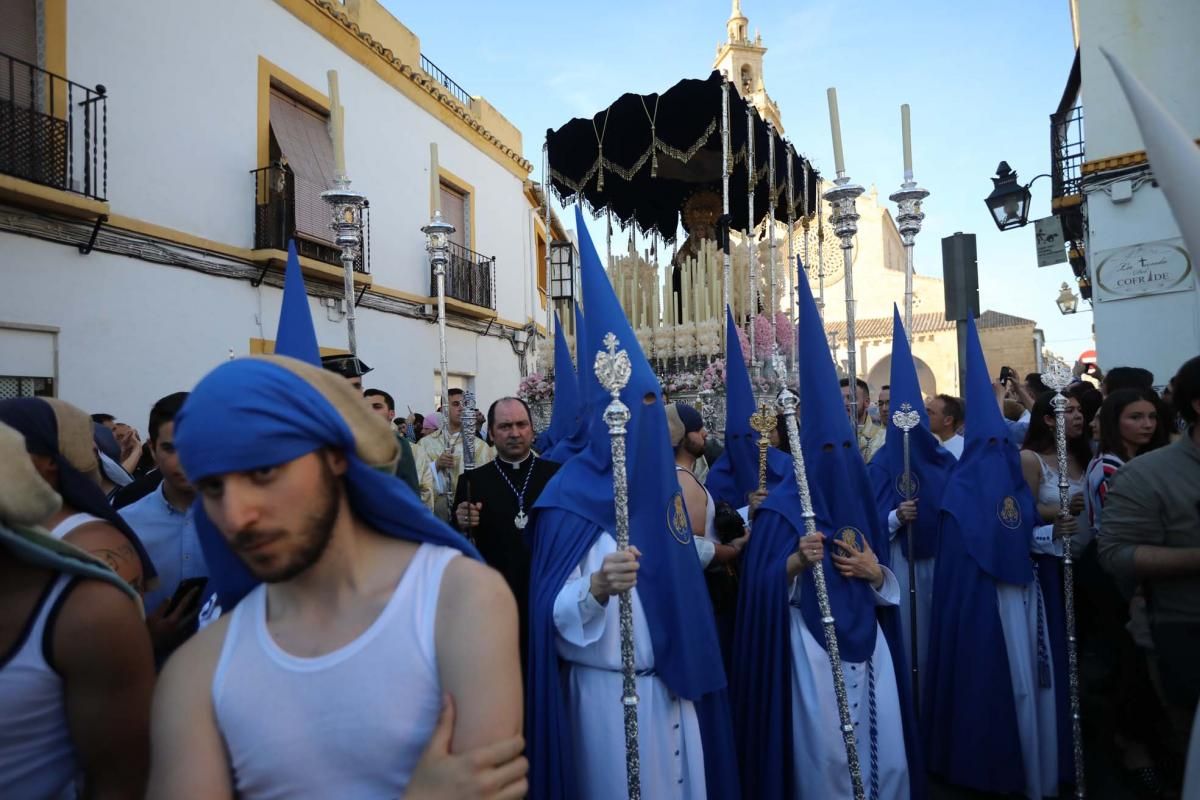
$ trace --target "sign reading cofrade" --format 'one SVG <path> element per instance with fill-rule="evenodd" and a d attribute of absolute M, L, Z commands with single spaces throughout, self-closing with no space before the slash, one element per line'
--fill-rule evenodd
<path fill-rule="evenodd" d="M 1100 301 L 1111 301 L 1147 295 L 1193 290 L 1193 284 L 1191 260 L 1179 237 L 1097 252 L 1096 281 L 1096 298 Z"/>

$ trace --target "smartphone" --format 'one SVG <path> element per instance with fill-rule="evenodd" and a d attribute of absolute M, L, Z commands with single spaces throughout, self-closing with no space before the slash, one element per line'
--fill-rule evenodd
<path fill-rule="evenodd" d="M 1003 385 L 1010 381 L 1015 381 L 1017 377 L 1015 370 L 1007 366 L 1001 367 L 999 378 L 999 382 Z"/>
<path fill-rule="evenodd" d="M 208 577 L 196 577 L 182 580 L 168 603 L 167 614 L 173 613 L 188 594 L 194 588 L 198 589 L 190 602 L 189 614 L 198 611 L 204 597 L 203 588 L 208 582 Z"/>

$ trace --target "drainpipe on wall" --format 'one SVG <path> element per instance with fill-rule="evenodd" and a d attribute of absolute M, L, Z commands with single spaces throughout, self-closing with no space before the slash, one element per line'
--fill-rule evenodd
<path fill-rule="evenodd" d="M 1033 331 L 1033 341 L 1035 349 L 1035 369 L 1039 373 L 1044 372 L 1043 350 L 1045 346 L 1045 338 L 1044 331 L 1036 327 Z"/>

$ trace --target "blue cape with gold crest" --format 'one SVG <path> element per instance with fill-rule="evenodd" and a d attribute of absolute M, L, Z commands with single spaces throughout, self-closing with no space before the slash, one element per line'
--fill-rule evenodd
<path fill-rule="evenodd" d="M 883 567 L 888 565 L 888 543 L 871 502 L 871 488 L 842 399 L 835 370 L 807 280 L 800 282 L 800 424 L 801 444 L 817 529 L 827 536 L 823 568 L 843 663 L 861 663 L 871 658 L 881 629 L 891 653 L 898 687 L 908 680 L 905 654 L 900 640 L 896 608 L 876 606 L 874 591 L 866 581 L 844 577 L 836 569 L 830 556 L 841 552 L 832 541 L 837 538 L 860 549 L 866 539 Z M 786 578 L 786 563 L 804 532 L 803 511 L 794 470 L 772 491 L 757 513 L 752 535 L 743 553 L 733 660 L 737 666 L 730 680 L 744 797 L 793 798 L 793 747 L 805 744 L 792 742 L 792 669 L 790 585 Z M 908 692 L 898 692 L 909 764 L 910 797 L 923 798 L 926 792 L 917 728 Z M 810 633 L 823 648 L 826 641 L 811 570 L 801 574 L 800 612 Z M 869 759 L 869 742 L 863 730 L 858 741 L 859 759 Z M 836 724 L 830 726 L 829 737 L 841 736 Z"/>
<path fill-rule="evenodd" d="M 1021 794 L 1026 786 L 1006 645 L 998 609 L 997 584 L 1027 585 L 1034 579 L 1029 550 L 1037 511 L 995 399 L 974 321 L 968 323 L 966 398 L 969 404 L 963 454 L 943 494 L 926 671 L 921 681 L 931 689 L 923 694 L 922 727 L 929 771 L 954 785 L 988 792 Z"/>
<path fill-rule="evenodd" d="M 573 440 L 573 452 L 536 501 L 532 544 L 526 734 L 529 763 L 529 796 L 535 800 L 568 799 L 578 795 L 553 613 L 554 600 L 570 574 L 603 532 L 616 532 L 610 437 L 602 417 L 609 399 L 592 372 L 596 353 L 605 349 L 604 338 L 611 331 L 628 354 L 633 372 L 620 397 L 632 414 L 626 427 L 630 542 L 642 552 L 637 587 L 653 643 L 656 674 L 674 694 L 695 703 L 703 738 L 707 787 L 711 797 L 737 798 L 737 778 L 727 754 L 733 751 L 731 726 L 714 616 L 675 475 L 660 384 L 642 353 L 599 262 L 582 217 L 576 209 L 581 255 L 581 281 L 587 314 L 586 329 L 578 335 L 581 384 L 587 416 Z M 614 780 L 624 780 L 623 764 L 614 764 Z"/>

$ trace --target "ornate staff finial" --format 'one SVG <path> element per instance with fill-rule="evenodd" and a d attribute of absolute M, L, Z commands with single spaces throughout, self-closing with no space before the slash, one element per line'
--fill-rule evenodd
<path fill-rule="evenodd" d="M 627 351 L 617 349 L 620 340 L 610 331 L 603 338 L 605 350 L 596 353 L 593 370 L 600 383 L 612 398 L 604 413 L 610 437 L 612 463 L 617 549 L 626 550 L 629 545 L 628 484 L 626 466 L 626 425 L 631 416 L 630 410 L 619 397 L 631 377 L 632 367 Z M 634 663 L 634 633 L 631 595 L 628 590 L 619 594 L 619 616 L 623 685 L 622 699 L 625 735 L 627 783 L 628 800 L 640 800 L 640 760 L 638 738 L 636 675 Z"/>
<path fill-rule="evenodd" d="M 769 446 L 769 434 L 777 428 L 777 417 L 764 402 L 756 413 L 752 415 L 749 420 L 752 429 L 759 434 L 758 443 L 758 491 L 766 491 L 766 486 L 767 455 Z"/>
<path fill-rule="evenodd" d="M 902 403 L 899 410 L 893 413 L 892 417 L 892 421 L 895 426 L 906 433 L 917 427 L 920 423 L 920 414 L 908 403 Z"/>

